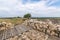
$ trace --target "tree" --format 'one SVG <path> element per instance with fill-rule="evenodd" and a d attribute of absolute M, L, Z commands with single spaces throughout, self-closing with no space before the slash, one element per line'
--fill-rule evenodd
<path fill-rule="evenodd" d="M 17 16 L 17 18 L 22 18 L 18 16 Z"/>
<path fill-rule="evenodd" d="M 24 18 L 29 18 L 27 19 L 31 18 L 31 14 L 28 13 L 24 15 Z"/>

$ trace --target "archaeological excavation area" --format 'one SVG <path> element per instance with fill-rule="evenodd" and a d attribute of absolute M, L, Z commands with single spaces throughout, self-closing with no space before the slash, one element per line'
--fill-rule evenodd
<path fill-rule="evenodd" d="M 4 22 L 0 23 L 0 40 L 60 40 L 60 21 L 59 20 L 55 20 L 54 18 L 54 20 L 50 19 L 39 20 L 35 19 L 27 19 L 29 20 L 25 20 L 22 24 L 17 25 L 11 24 L 13 23 L 8 23 Z"/>

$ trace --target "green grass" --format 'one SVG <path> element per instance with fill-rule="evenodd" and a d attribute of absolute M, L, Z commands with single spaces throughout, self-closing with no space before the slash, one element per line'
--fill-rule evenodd
<path fill-rule="evenodd" d="M 1 17 L 0 22 L 5 22 L 15 24 L 20 24 L 24 22 L 24 19 L 20 18 L 16 18 L 8 19 L 7 18 L 3 19 Z"/>

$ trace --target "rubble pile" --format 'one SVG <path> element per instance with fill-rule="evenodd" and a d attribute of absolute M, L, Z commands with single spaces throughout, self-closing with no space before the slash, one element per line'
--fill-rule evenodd
<path fill-rule="evenodd" d="M 14 28 L 13 29 L 11 28 L 12 30 L 7 31 L 7 34 L 9 34 L 10 33 L 10 34 L 14 35 L 13 37 L 12 36 L 8 38 L 6 38 L 6 40 L 60 40 L 60 25 L 57 24 L 53 24 L 52 21 L 50 21 L 49 19 L 45 21 L 39 21 L 34 19 L 34 20 L 33 19 L 30 20 L 31 19 L 24 21 L 24 23 L 22 23 L 22 25 L 17 25 L 17 26 L 14 26 Z M 8 29 L 11 24 L 11 23 L 8 24 L 9 25 L 8 27 L 7 24 L 5 26 L 7 26 Z M 15 33 L 16 35 L 14 35 Z M 13 29 L 15 29 L 13 30 Z M 5 23 L 4 23 L 5 24 Z M 8 32 L 9 32 L 9 33 Z M 10 32 L 11 32 L 11 33 Z"/>
<path fill-rule="evenodd" d="M 32 20 L 27 21 L 27 26 L 32 27 L 32 28 L 41 32 L 45 32 L 43 33 L 51 35 L 53 36 L 57 36 L 60 37 L 60 25 L 56 24 L 53 24 L 51 20 L 50 22 L 49 18 L 46 22 L 42 21 Z"/>
<path fill-rule="evenodd" d="M 60 38 L 54 36 L 50 36 L 42 32 L 40 32 L 36 30 L 30 30 L 27 32 L 25 32 L 18 36 L 16 36 L 5 40 L 60 40 Z"/>
<path fill-rule="evenodd" d="M 30 30 L 27 32 L 25 32 L 19 36 L 15 36 L 14 38 L 10 38 L 9 40 L 47 40 L 48 39 L 48 35 L 45 35 L 44 33 L 34 30 Z M 7 40 L 8 40 L 8 39 L 7 38 Z"/>
<path fill-rule="evenodd" d="M 3 30 L 10 28 L 11 28 L 15 25 L 14 24 L 5 22 L 1 22 L 0 25 L 0 31 Z"/>

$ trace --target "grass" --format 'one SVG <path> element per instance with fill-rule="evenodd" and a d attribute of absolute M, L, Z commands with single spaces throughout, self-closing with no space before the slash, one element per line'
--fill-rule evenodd
<path fill-rule="evenodd" d="M 24 19 L 20 18 L 16 18 L 8 19 L 7 18 L 3 19 L 1 17 L 0 22 L 5 22 L 15 24 L 20 24 L 24 22 Z"/>

